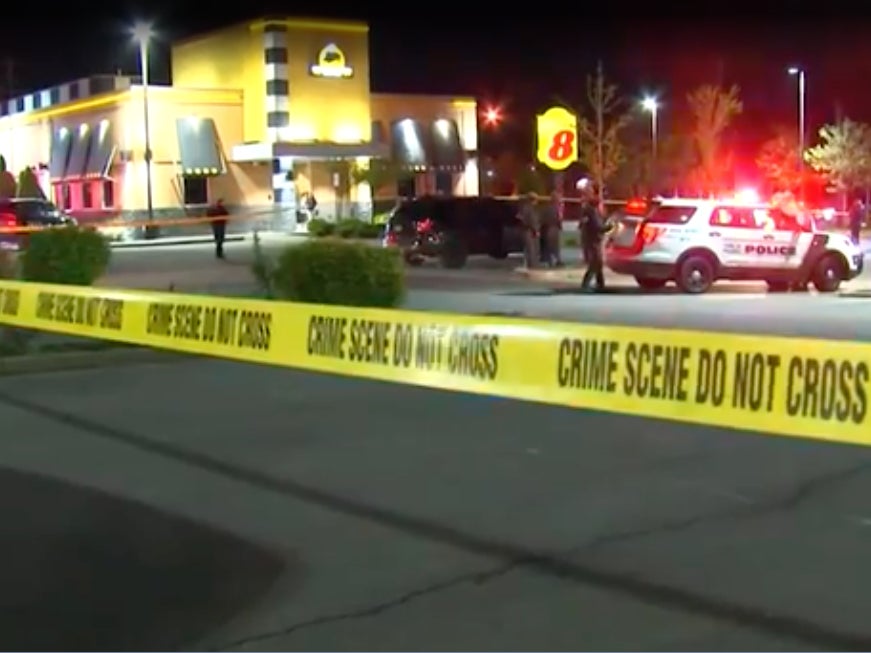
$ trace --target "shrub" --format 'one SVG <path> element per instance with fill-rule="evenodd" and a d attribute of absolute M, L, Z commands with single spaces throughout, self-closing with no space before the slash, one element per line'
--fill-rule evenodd
<path fill-rule="evenodd" d="M 358 235 L 359 238 L 368 239 L 372 239 L 381 238 L 384 228 L 382 224 L 374 223 L 360 223 Z"/>
<path fill-rule="evenodd" d="M 308 233 L 313 236 L 318 237 L 323 237 L 333 235 L 335 228 L 335 224 L 319 218 L 314 218 L 308 222 Z"/>
<path fill-rule="evenodd" d="M 345 219 L 337 222 L 335 233 L 342 238 L 357 238 L 359 233 L 361 222 L 355 219 Z"/>
<path fill-rule="evenodd" d="M 106 270 L 110 257 L 110 249 L 107 239 L 95 230 L 72 227 L 64 227 L 34 232 L 30 236 L 28 245 L 21 255 L 21 276 L 26 281 L 74 285 L 92 285 Z"/>
<path fill-rule="evenodd" d="M 377 248 L 361 243 L 346 242 L 336 239 L 312 240 L 296 245 L 288 246 L 280 255 L 273 273 L 272 284 L 278 298 L 294 301 L 322 304 L 388 308 L 398 306 L 404 297 L 404 267 L 399 251 L 393 248 Z"/>

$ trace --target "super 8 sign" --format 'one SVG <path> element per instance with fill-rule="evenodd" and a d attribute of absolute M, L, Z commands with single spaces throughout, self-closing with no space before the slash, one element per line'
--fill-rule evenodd
<path fill-rule="evenodd" d="M 562 171 L 578 159 L 578 149 L 577 116 L 563 107 L 552 107 L 542 114 L 537 115 L 537 123 L 536 128 L 537 142 L 536 155 L 538 161 L 553 170 Z"/>

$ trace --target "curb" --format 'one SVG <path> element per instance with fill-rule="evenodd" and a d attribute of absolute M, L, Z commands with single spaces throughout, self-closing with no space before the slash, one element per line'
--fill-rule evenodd
<path fill-rule="evenodd" d="M 0 377 L 8 376 L 89 369 L 132 364 L 157 363 L 171 363 L 191 356 L 146 348 L 120 347 L 101 351 L 72 351 L 55 353 L 33 354 L 5 357 L 0 357 Z"/>
<path fill-rule="evenodd" d="M 552 281 L 575 282 L 580 282 L 583 278 L 585 271 L 581 270 L 567 269 L 536 269 L 530 270 L 523 267 L 515 269 L 515 273 L 534 281 Z"/>
<path fill-rule="evenodd" d="M 131 249 L 142 248 L 142 249 L 155 247 L 194 244 L 204 244 L 213 242 L 212 236 L 192 236 L 190 237 L 169 238 L 150 240 L 120 241 L 111 243 L 111 249 Z M 248 236 L 240 234 L 228 235 L 225 239 L 225 243 L 245 241 Z"/>

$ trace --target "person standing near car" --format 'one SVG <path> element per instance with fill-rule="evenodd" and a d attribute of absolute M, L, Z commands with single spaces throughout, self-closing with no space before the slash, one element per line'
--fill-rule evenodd
<path fill-rule="evenodd" d="M 581 188 L 582 198 L 579 227 L 583 254 L 587 267 L 581 286 L 584 291 L 592 290 L 591 283 L 595 279 L 596 283 L 595 292 L 600 292 L 605 289 L 603 252 L 602 248 L 603 238 L 608 229 L 600 211 L 598 199 L 592 185 L 586 185 Z"/>
<path fill-rule="evenodd" d="M 542 200 L 540 208 L 540 216 L 541 226 L 544 236 L 544 261 L 549 266 L 557 268 L 563 267 L 561 256 L 561 228 L 560 211 L 561 197 L 557 191 L 553 191 L 549 200 Z"/>
<path fill-rule="evenodd" d="M 866 210 L 862 200 L 857 198 L 852 205 L 849 215 L 849 228 L 852 241 L 856 246 L 860 243 L 861 235 L 861 231 L 865 218 L 865 214 Z"/>
<path fill-rule="evenodd" d="M 210 220 L 215 246 L 215 254 L 218 259 L 225 259 L 223 247 L 226 234 L 226 228 L 229 212 L 224 205 L 223 200 L 219 198 L 213 205 L 208 208 L 206 215 L 212 220 Z"/>
<path fill-rule="evenodd" d="M 518 216 L 524 231 L 524 249 L 525 261 L 527 269 L 533 269 L 538 267 L 540 260 L 540 222 L 536 202 L 537 198 L 535 193 L 528 193 L 521 198 Z"/>

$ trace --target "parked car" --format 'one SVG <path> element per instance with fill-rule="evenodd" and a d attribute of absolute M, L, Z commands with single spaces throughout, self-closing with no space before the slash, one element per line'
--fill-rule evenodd
<path fill-rule="evenodd" d="M 6 198 L 0 200 L 0 249 L 19 249 L 26 244 L 28 231 L 18 230 L 23 227 L 32 227 L 43 228 L 77 224 L 73 217 L 61 211 L 50 201 L 37 198 Z"/>
<path fill-rule="evenodd" d="M 445 268 L 462 268 L 470 255 L 487 255 L 499 259 L 507 258 L 510 254 L 523 251 L 523 229 L 517 217 L 518 208 L 516 200 L 487 197 L 440 197 L 427 196 L 403 201 L 394 209 L 387 221 L 383 244 L 401 248 L 406 261 L 412 265 L 420 265 L 428 258 L 438 258 Z"/>

